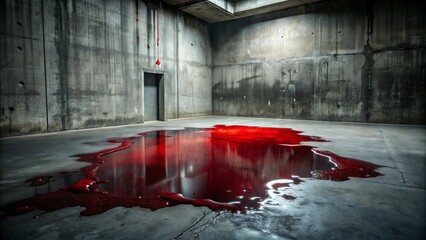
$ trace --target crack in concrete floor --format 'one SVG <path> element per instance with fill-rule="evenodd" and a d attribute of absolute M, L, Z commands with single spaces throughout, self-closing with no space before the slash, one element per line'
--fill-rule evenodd
<path fill-rule="evenodd" d="M 207 210 L 203 212 L 202 216 L 198 219 L 190 226 L 186 229 L 173 238 L 174 239 L 188 239 L 188 235 L 190 235 L 190 239 L 198 239 L 199 237 L 199 233 L 201 232 L 214 222 L 223 212 L 224 211 L 217 211 Z"/>

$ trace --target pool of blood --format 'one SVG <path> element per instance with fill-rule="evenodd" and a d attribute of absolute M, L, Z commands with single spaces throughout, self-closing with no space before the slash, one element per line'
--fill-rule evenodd
<path fill-rule="evenodd" d="M 206 129 L 188 128 L 180 130 L 162 130 L 142 133 L 132 138 L 108 140 L 119 145 L 96 153 L 79 155 L 80 160 L 91 164 L 81 170 L 85 176 L 74 183 L 55 192 L 50 192 L 17 202 L 3 208 L 2 218 L 25 213 L 35 209 L 50 211 L 72 206 L 81 206 L 86 208 L 80 215 L 93 215 L 118 206 L 132 207 L 137 206 L 154 209 L 181 204 L 192 204 L 196 206 L 206 206 L 215 210 L 243 211 L 258 208 L 269 197 L 271 192 L 280 193 L 283 199 L 294 200 L 294 196 L 278 191 L 302 182 L 304 177 L 337 181 L 344 181 L 352 177 L 375 177 L 381 175 L 376 170 L 379 166 L 368 162 L 344 157 L 306 145 L 301 145 L 301 142 L 321 142 L 326 141 L 318 137 L 302 135 L 299 131 L 287 128 L 272 128 L 245 126 L 233 126 L 218 125 Z M 38 186 L 50 182 L 50 177 L 39 176 L 33 179 L 32 185 Z"/>

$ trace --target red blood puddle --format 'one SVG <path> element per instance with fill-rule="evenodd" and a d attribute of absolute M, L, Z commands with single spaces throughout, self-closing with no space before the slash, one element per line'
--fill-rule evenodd
<path fill-rule="evenodd" d="M 192 204 L 196 206 L 206 206 L 214 210 L 242 211 L 259 208 L 272 195 L 293 201 L 296 197 L 285 192 L 291 185 L 303 182 L 300 178 L 313 178 L 337 181 L 344 181 L 352 177 L 368 178 L 382 175 L 374 170 L 381 166 L 363 161 L 340 156 L 331 152 L 318 150 L 311 146 L 300 145 L 301 141 L 324 142 L 322 138 L 302 135 L 297 131 L 287 128 L 268 128 L 262 127 L 217 125 L 206 129 L 187 128 L 182 130 L 162 130 L 143 133 L 131 138 L 109 140 L 110 143 L 119 143 L 119 146 L 91 154 L 79 155 L 80 160 L 91 164 L 81 169 L 84 174 L 83 178 L 68 186 L 55 192 L 36 195 L 2 208 L 1 219 L 38 209 L 48 211 L 74 206 L 81 206 L 86 209 L 80 214 L 84 216 L 101 213 L 118 206 L 130 207 L 139 206 L 153 210 L 178 204 Z M 39 177 L 33 179 L 33 185 L 49 183 L 49 178 Z"/>

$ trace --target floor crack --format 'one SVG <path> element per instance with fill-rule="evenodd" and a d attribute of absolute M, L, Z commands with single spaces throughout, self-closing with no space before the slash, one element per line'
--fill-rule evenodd
<path fill-rule="evenodd" d="M 177 235 L 172 239 L 178 239 L 183 236 L 186 232 L 191 231 L 195 231 L 198 229 L 200 229 L 196 232 L 199 232 L 203 230 L 218 217 L 221 213 L 222 212 L 216 212 L 209 210 L 205 210 L 200 218 L 196 220 L 193 224 Z M 213 218 L 197 226 L 200 222 L 209 215 L 212 213 L 216 213 L 213 217 Z"/>
<path fill-rule="evenodd" d="M 407 183 L 403 172 L 397 168 L 396 163 L 396 162 L 392 156 L 391 157 L 390 151 L 390 147 L 383 133 L 383 130 L 379 130 L 380 133 L 384 143 L 385 144 L 387 153 L 389 158 L 392 162 L 393 163 L 393 167 L 389 166 L 384 166 L 393 169 L 400 173 L 401 177 L 401 178 L 403 182 L 406 187 L 410 187 L 409 186 Z"/>

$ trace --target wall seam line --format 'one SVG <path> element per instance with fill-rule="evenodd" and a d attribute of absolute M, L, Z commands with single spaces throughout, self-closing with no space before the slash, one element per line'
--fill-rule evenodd
<path fill-rule="evenodd" d="M 45 104 L 46 124 L 46 132 L 49 132 L 49 116 L 48 111 L 49 113 L 48 104 L 48 95 L 47 91 L 48 91 L 47 83 L 48 83 L 47 79 L 47 75 L 46 56 L 46 43 L 45 38 L 46 40 L 45 33 L 45 23 L 44 4 L 44 0 L 41 0 L 41 5 L 42 25 L 42 32 L 43 52 L 43 58 L 44 70 L 45 96 Z"/>

